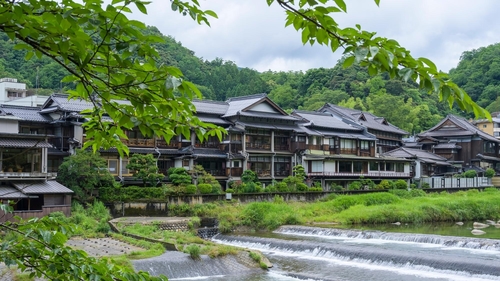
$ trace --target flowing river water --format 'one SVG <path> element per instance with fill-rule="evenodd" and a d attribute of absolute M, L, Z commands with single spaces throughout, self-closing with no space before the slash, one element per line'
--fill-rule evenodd
<path fill-rule="evenodd" d="M 275 266 L 266 272 L 252 271 L 227 272 L 221 271 L 206 275 L 202 273 L 189 277 L 171 278 L 168 280 L 191 280 L 195 279 L 216 280 L 258 281 L 293 280 L 356 281 L 437 280 L 500 280 L 500 230 L 493 227 L 486 231 L 492 238 L 463 237 L 429 234 L 420 234 L 374 230 L 360 230 L 295 226 L 284 226 L 272 233 L 261 233 L 230 235 L 217 235 L 212 239 L 219 243 L 237 246 L 262 251 Z M 466 225 L 452 228 L 460 229 L 462 235 L 470 236 L 471 226 Z M 186 264 L 185 271 L 193 270 L 193 267 Z M 398 226 L 400 230 L 409 231 L 402 226 Z M 153 266 L 160 267 L 161 263 Z"/>

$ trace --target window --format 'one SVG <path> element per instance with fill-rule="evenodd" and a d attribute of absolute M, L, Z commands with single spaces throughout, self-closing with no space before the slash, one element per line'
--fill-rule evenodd
<path fill-rule="evenodd" d="M 144 138 L 141 132 L 140 131 L 136 131 L 134 130 L 132 131 L 128 131 L 127 133 L 127 137 L 128 135 L 129 139 L 142 139 Z"/>
<path fill-rule="evenodd" d="M 352 162 L 344 161 L 339 161 L 339 172 L 350 173 L 352 172 Z"/>
<path fill-rule="evenodd" d="M 351 139 L 341 139 L 341 144 L 340 144 L 342 149 L 352 149 L 356 148 L 356 141 Z"/>
<path fill-rule="evenodd" d="M 240 163 L 242 162 L 239 161 L 233 161 L 233 168 L 239 168 L 240 167 Z"/>
<path fill-rule="evenodd" d="M 323 162 L 321 161 L 311 161 L 311 172 L 323 172 Z"/>
<path fill-rule="evenodd" d="M 388 163 L 390 162 L 384 164 L 387 164 L 385 165 L 386 169 L 384 170 L 389 171 L 394 171 L 394 163 Z"/>
<path fill-rule="evenodd" d="M 127 160 L 122 160 L 121 172 L 123 176 L 124 175 L 130 174 L 130 173 L 129 169 L 126 168 L 129 163 L 129 161 Z"/>
<path fill-rule="evenodd" d="M 397 163 L 396 166 L 396 172 L 404 172 L 404 163 Z"/>
<path fill-rule="evenodd" d="M 485 124 L 484 123 L 483 128 L 487 128 L 487 125 Z"/>
<path fill-rule="evenodd" d="M 298 136 L 297 139 L 298 142 L 306 142 L 306 137 L 304 136 Z"/>
<path fill-rule="evenodd" d="M 360 143 L 360 149 L 365 150 L 369 150 L 369 148 L 370 142 L 365 140 L 362 140 Z"/>
<path fill-rule="evenodd" d="M 358 161 L 354 162 L 353 163 L 353 172 L 356 173 L 361 173 L 363 170 L 363 163 Z"/>
<path fill-rule="evenodd" d="M 495 143 L 491 142 L 485 142 L 484 145 L 484 153 L 495 153 Z"/>
<path fill-rule="evenodd" d="M 115 175 L 118 174 L 118 159 L 108 159 L 108 169 L 110 173 Z"/>
<path fill-rule="evenodd" d="M 378 171 L 379 169 L 379 167 L 378 162 L 371 162 L 370 161 L 369 166 L 370 171 Z"/>

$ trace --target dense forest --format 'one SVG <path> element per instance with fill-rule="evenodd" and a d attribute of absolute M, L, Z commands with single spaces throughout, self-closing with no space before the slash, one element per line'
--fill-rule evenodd
<path fill-rule="evenodd" d="M 260 93 L 268 93 L 271 99 L 286 110 L 290 111 L 294 109 L 315 110 L 327 102 L 374 113 L 375 115 L 384 116 L 391 123 L 409 132 L 418 133 L 433 126 L 446 114 L 451 113 L 468 116 L 454 108 L 450 109 L 446 103 L 439 102 L 437 96 L 420 91 L 417 85 L 397 80 L 392 80 L 386 75 L 369 76 L 367 71 L 358 65 L 343 69 L 341 60 L 331 68 L 310 69 L 304 72 L 279 72 L 269 71 L 261 73 L 251 69 L 238 67 L 235 63 L 218 58 L 210 61 L 195 56 L 194 52 L 184 47 L 172 37 L 162 35 L 155 27 L 149 27 L 148 32 L 164 37 L 164 42 L 155 46 L 161 57 L 161 62 L 181 69 L 187 79 L 197 85 L 206 99 L 223 100 L 232 97 Z M 451 70 L 450 74 L 454 81 L 468 92 L 474 100 L 491 112 L 500 110 L 500 43 L 483 48 L 464 52 L 457 67 Z M 35 58 L 25 61 L 25 50 L 16 50 L 14 42 L 8 40 L 7 35 L 0 35 L 0 77 L 13 77 L 27 83 L 30 88 L 38 88 L 39 94 L 49 94 L 55 92 L 62 92 L 72 86 L 59 82 L 67 73 L 62 67 L 47 58 Z"/>

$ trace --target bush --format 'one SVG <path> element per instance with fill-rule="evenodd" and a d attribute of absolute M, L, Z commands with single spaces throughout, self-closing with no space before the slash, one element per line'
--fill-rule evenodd
<path fill-rule="evenodd" d="M 407 189 L 408 187 L 407 183 L 406 181 L 401 179 L 402 180 L 399 180 L 395 181 L 394 185 L 392 186 L 396 189 Z"/>
<path fill-rule="evenodd" d="M 308 191 L 313 192 L 321 192 L 324 190 L 320 187 L 312 187 L 308 189 L 310 190 Z"/>
<path fill-rule="evenodd" d="M 342 191 L 343 189 L 344 188 L 340 185 L 333 183 L 331 185 L 331 190 L 334 191 Z"/>
<path fill-rule="evenodd" d="M 490 178 L 494 177 L 495 175 L 496 174 L 494 169 L 490 168 L 489 168 L 484 172 L 484 176 Z"/>
<path fill-rule="evenodd" d="M 212 187 L 211 193 L 216 194 L 222 194 L 222 188 L 220 184 L 218 183 L 214 183 L 210 186 Z"/>
<path fill-rule="evenodd" d="M 359 181 L 354 181 L 349 184 L 347 189 L 350 190 L 360 190 L 361 188 L 361 182 Z"/>
<path fill-rule="evenodd" d="M 383 180 L 375 187 L 378 189 L 390 189 L 392 186 L 392 182 L 388 180 Z"/>
<path fill-rule="evenodd" d="M 104 187 L 100 189 L 99 194 L 99 199 L 104 202 L 127 202 L 139 199 L 164 199 L 169 192 L 166 186 L 158 187 L 146 187 L 130 186 L 128 187 Z"/>
<path fill-rule="evenodd" d="M 302 183 L 299 183 L 296 185 L 297 191 L 304 192 L 302 191 L 306 191 L 308 190 L 308 186 L 304 183 L 300 182 Z"/>
<path fill-rule="evenodd" d="M 475 170 L 469 170 L 463 173 L 463 174 L 465 178 L 473 178 L 477 176 L 477 174 Z"/>
<path fill-rule="evenodd" d="M 284 182 L 280 182 L 276 184 L 277 191 L 280 192 L 289 192 L 289 190 L 288 185 Z"/>
<path fill-rule="evenodd" d="M 362 177 L 360 179 L 361 185 L 361 189 L 366 190 L 371 190 L 376 188 L 376 184 L 370 179 L 366 179 Z"/>
<path fill-rule="evenodd" d="M 422 184 L 422 188 L 425 189 L 431 188 L 429 183 L 425 182 L 423 183 Z"/>
<path fill-rule="evenodd" d="M 208 184 L 198 184 L 198 188 L 201 194 L 208 194 L 212 192 L 212 185 Z"/>
<path fill-rule="evenodd" d="M 234 190 L 231 188 L 227 188 L 226 191 L 226 193 L 234 193 Z"/>
<path fill-rule="evenodd" d="M 276 192 L 277 190 L 276 185 L 274 184 L 270 185 L 268 185 L 264 190 L 264 192 Z"/>
<path fill-rule="evenodd" d="M 185 186 L 184 191 L 185 194 L 195 194 L 197 192 L 197 188 L 196 185 L 192 184 L 188 184 L 190 185 Z"/>

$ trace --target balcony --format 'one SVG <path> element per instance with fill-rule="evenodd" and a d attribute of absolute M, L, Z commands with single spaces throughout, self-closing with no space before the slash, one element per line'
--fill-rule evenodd
<path fill-rule="evenodd" d="M 357 149 L 355 148 L 341 148 L 340 150 L 340 154 L 348 154 L 357 155 Z"/>
<path fill-rule="evenodd" d="M 370 178 L 407 178 L 411 177 L 410 173 L 398 172 L 373 172 L 361 173 L 363 172 L 358 173 L 336 172 L 309 172 L 311 173 L 307 173 L 307 175 L 313 177 L 317 176 L 322 177 L 358 177 L 362 176 Z"/>
<path fill-rule="evenodd" d="M 176 140 L 171 139 L 170 142 L 167 142 L 163 139 L 157 139 L 156 144 L 158 148 L 171 149 L 177 149 L 180 147 L 180 143 Z"/>
<path fill-rule="evenodd" d="M 216 169 L 212 170 L 206 170 L 206 172 L 213 176 L 226 176 L 226 171 L 225 171 L 222 169 Z"/>
<path fill-rule="evenodd" d="M 131 139 L 125 140 L 127 139 L 122 139 L 122 142 L 126 145 L 130 147 L 155 147 L 155 140 L 153 139 Z"/>
<path fill-rule="evenodd" d="M 242 145 L 240 144 L 235 144 L 231 143 L 233 144 L 225 144 L 221 145 L 221 150 L 222 150 L 226 153 L 231 153 L 236 154 L 241 152 L 242 150 Z"/>
<path fill-rule="evenodd" d="M 0 222 L 10 221 L 14 221 L 14 216 L 17 216 L 24 220 L 32 218 L 41 218 L 50 214 L 54 212 L 62 212 L 66 216 L 70 216 L 71 212 L 71 205 L 55 205 L 51 206 L 42 206 L 42 210 L 33 210 L 19 211 L 15 211 L 11 213 L 6 214 L 0 211 Z"/>
<path fill-rule="evenodd" d="M 290 146 L 287 144 L 280 144 L 276 145 L 275 143 L 274 149 L 277 151 L 290 151 Z"/>
<path fill-rule="evenodd" d="M 220 144 L 220 142 L 205 142 L 201 143 L 197 142 L 195 145 L 195 147 L 200 148 L 219 148 Z"/>
<path fill-rule="evenodd" d="M 271 177 L 271 170 L 257 170 L 255 171 L 258 177 Z"/>
<path fill-rule="evenodd" d="M 239 167 L 241 168 L 226 168 L 226 176 L 239 177 L 242 175 L 243 169 L 243 168 Z"/>
<path fill-rule="evenodd" d="M 274 176 L 281 177 L 286 177 L 290 175 L 290 171 L 286 170 L 283 170 L 279 171 L 274 171 Z"/>
<path fill-rule="evenodd" d="M 308 144 L 307 147 L 307 149 L 314 150 L 322 150 L 323 146 L 322 148 L 322 145 L 316 145 Z"/>
<path fill-rule="evenodd" d="M 294 151 L 301 150 L 305 150 L 307 147 L 305 142 L 294 142 L 293 144 L 292 142 L 292 147 Z"/>
<path fill-rule="evenodd" d="M 271 150 L 271 146 L 270 144 L 254 143 L 246 143 L 246 148 L 247 150 L 251 149 L 264 150 Z"/>
<path fill-rule="evenodd" d="M 25 178 L 29 179 L 38 178 L 44 178 L 42 179 L 49 178 L 54 178 L 58 175 L 57 174 L 56 172 L 47 173 L 35 172 L 29 172 L 9 171 L 0 171 L 0 179 L 3 178 L 12 178 L 10 179 L 16 178 L 21 179 Z"/>

